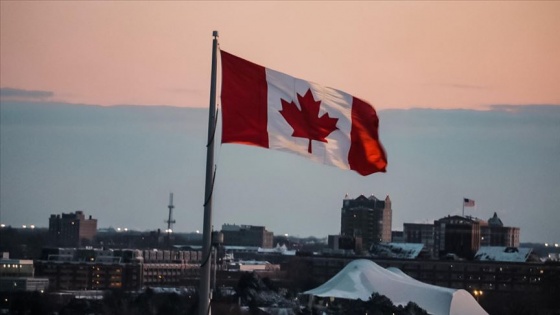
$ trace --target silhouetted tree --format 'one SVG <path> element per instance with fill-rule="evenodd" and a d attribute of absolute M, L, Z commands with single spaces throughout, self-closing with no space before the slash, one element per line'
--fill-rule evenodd
<path fill-rule="evenodd" d="M 357 314 L 384 315 L 390 314 L 399 315 L 428 315 L 427 311 L 423 309 L 413 302 L 409 302 L 406 306 L 396 306 L 390 299 L 383 295 L 377 293 L 373 293 L 368 301 L 354 300 L 339 300 L 338 303 L 333 303 L 330 305 L 336 305 L 337 310 L 329 309 L 330 313 L 337 314 Z"/>
<path fill-rule="evenodd" d="M 124 291 L 120 289 L 111 289 L 113 290 L 108 290 L 104 292 L 103 297 L 103 309 L 105 314 L 109 315 L 113 315 L 128 314 L 128 300 L 126 296 Z"/>

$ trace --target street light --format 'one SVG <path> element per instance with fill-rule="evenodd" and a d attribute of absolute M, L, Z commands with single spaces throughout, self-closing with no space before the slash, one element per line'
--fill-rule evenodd
<path fill-rule="evenodd" d="M 476 290 L 476 288 L 473 292 L 474 295 L 477 301 L 478 302 L 479 302 L 479 298 L 483 295 L 483 291 L 481 290 Z"/>

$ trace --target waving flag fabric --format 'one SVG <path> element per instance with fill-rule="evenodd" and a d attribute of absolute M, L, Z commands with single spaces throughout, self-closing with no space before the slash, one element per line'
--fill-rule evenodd
<path fill-rule="evenodd" d="M 221 50 L 222 83 L 221 100 L 223 124 L 222 133 L 222 143 L 234 143 L 251 145 L 294 153 L 324 164 L 355 171 L 362 175 L 367 175 L 377 172 L 385 172 L 387 163 L 386 154 L 379 140 L 378 133 L 378 117 L 374 108 L 368 103 L 341 91 L 289 76 L 253 63 Z"/>
<path fill-rule="evenodd" d="M 475 205 L 475 201 L 471 199 L 465 198 L 464 199 L 464 207 L 474 207 Z"/>

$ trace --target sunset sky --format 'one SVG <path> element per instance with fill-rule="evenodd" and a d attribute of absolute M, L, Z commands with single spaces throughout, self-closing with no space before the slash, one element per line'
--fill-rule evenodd
<path fill-rule="evenodd" d="M 521 227 L 521 241 L 560 242 L 560 57 L 560 1 L 213 1 L 0 1 L 0 220 L 2 224 L 47 226 L 49 214 L 83 210 L 99 219 L 99 227 L 128 227 L 142 230 L 164 228 L 169 192 L 175 192 L 177 231 L 201 230 L 211 58 L 212 32 L 217 29 L 222 50 L 283 73 L 344 91 L 374 104 L 380 119 L 380 138 L 388 153 L 388 172 L 365 177 L 268 150 L 232 145 L 217 146 L 214 226 L 218 229 L 224 223 L 264 225 L 276 234 L 323 236 L 339 233 L 341 201 L 347 192 L 353 197 L 373 194 L 382 200 L 389 194 L 393 202 L 393 230 L 401 230 L 404 222 L 431 222 L 444 216 L 461 213 L 462 198 L 474 199 L 477 206 L 466 213 L 487 220 L 495 211 L 506 225 Z"/>
<path fill-rule="evenodd" d="M 275 70 L 346 91 L 374 103 L 379 108 L 483 108 L 491 104 L 560 104 L 560 57 L 560 2 L 552 1 L 470 1 L 460 2 L 396 1 L 392 2 L 344 1 L 261 1 L 183 1 L 161 2 L 139 1 L 1 1 L 1 87 L 52 92 L 49 100 L 77 103 L 108 105 L 124 104 L 205 107 L 208 103 L 212 30 L 219 30 L 222 49 Z"/>

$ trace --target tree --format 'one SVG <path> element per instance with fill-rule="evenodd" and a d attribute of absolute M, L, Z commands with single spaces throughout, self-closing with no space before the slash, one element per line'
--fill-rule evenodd
<path fill-rule="evenodd" d="M 383 295 L 377 293 L 373 293 L 368 301 L 365 302 L 360 300 L 342 300 L 337 303 L 339 310 L 335 311 L 335 314 L 357 314 L 384 315 L 390 314 L 399 315 L 428 315 L 428 312 L 420 307 L 415 302 L 409 302 L 405 307 L 394 305 L 390 299 Z"/>

